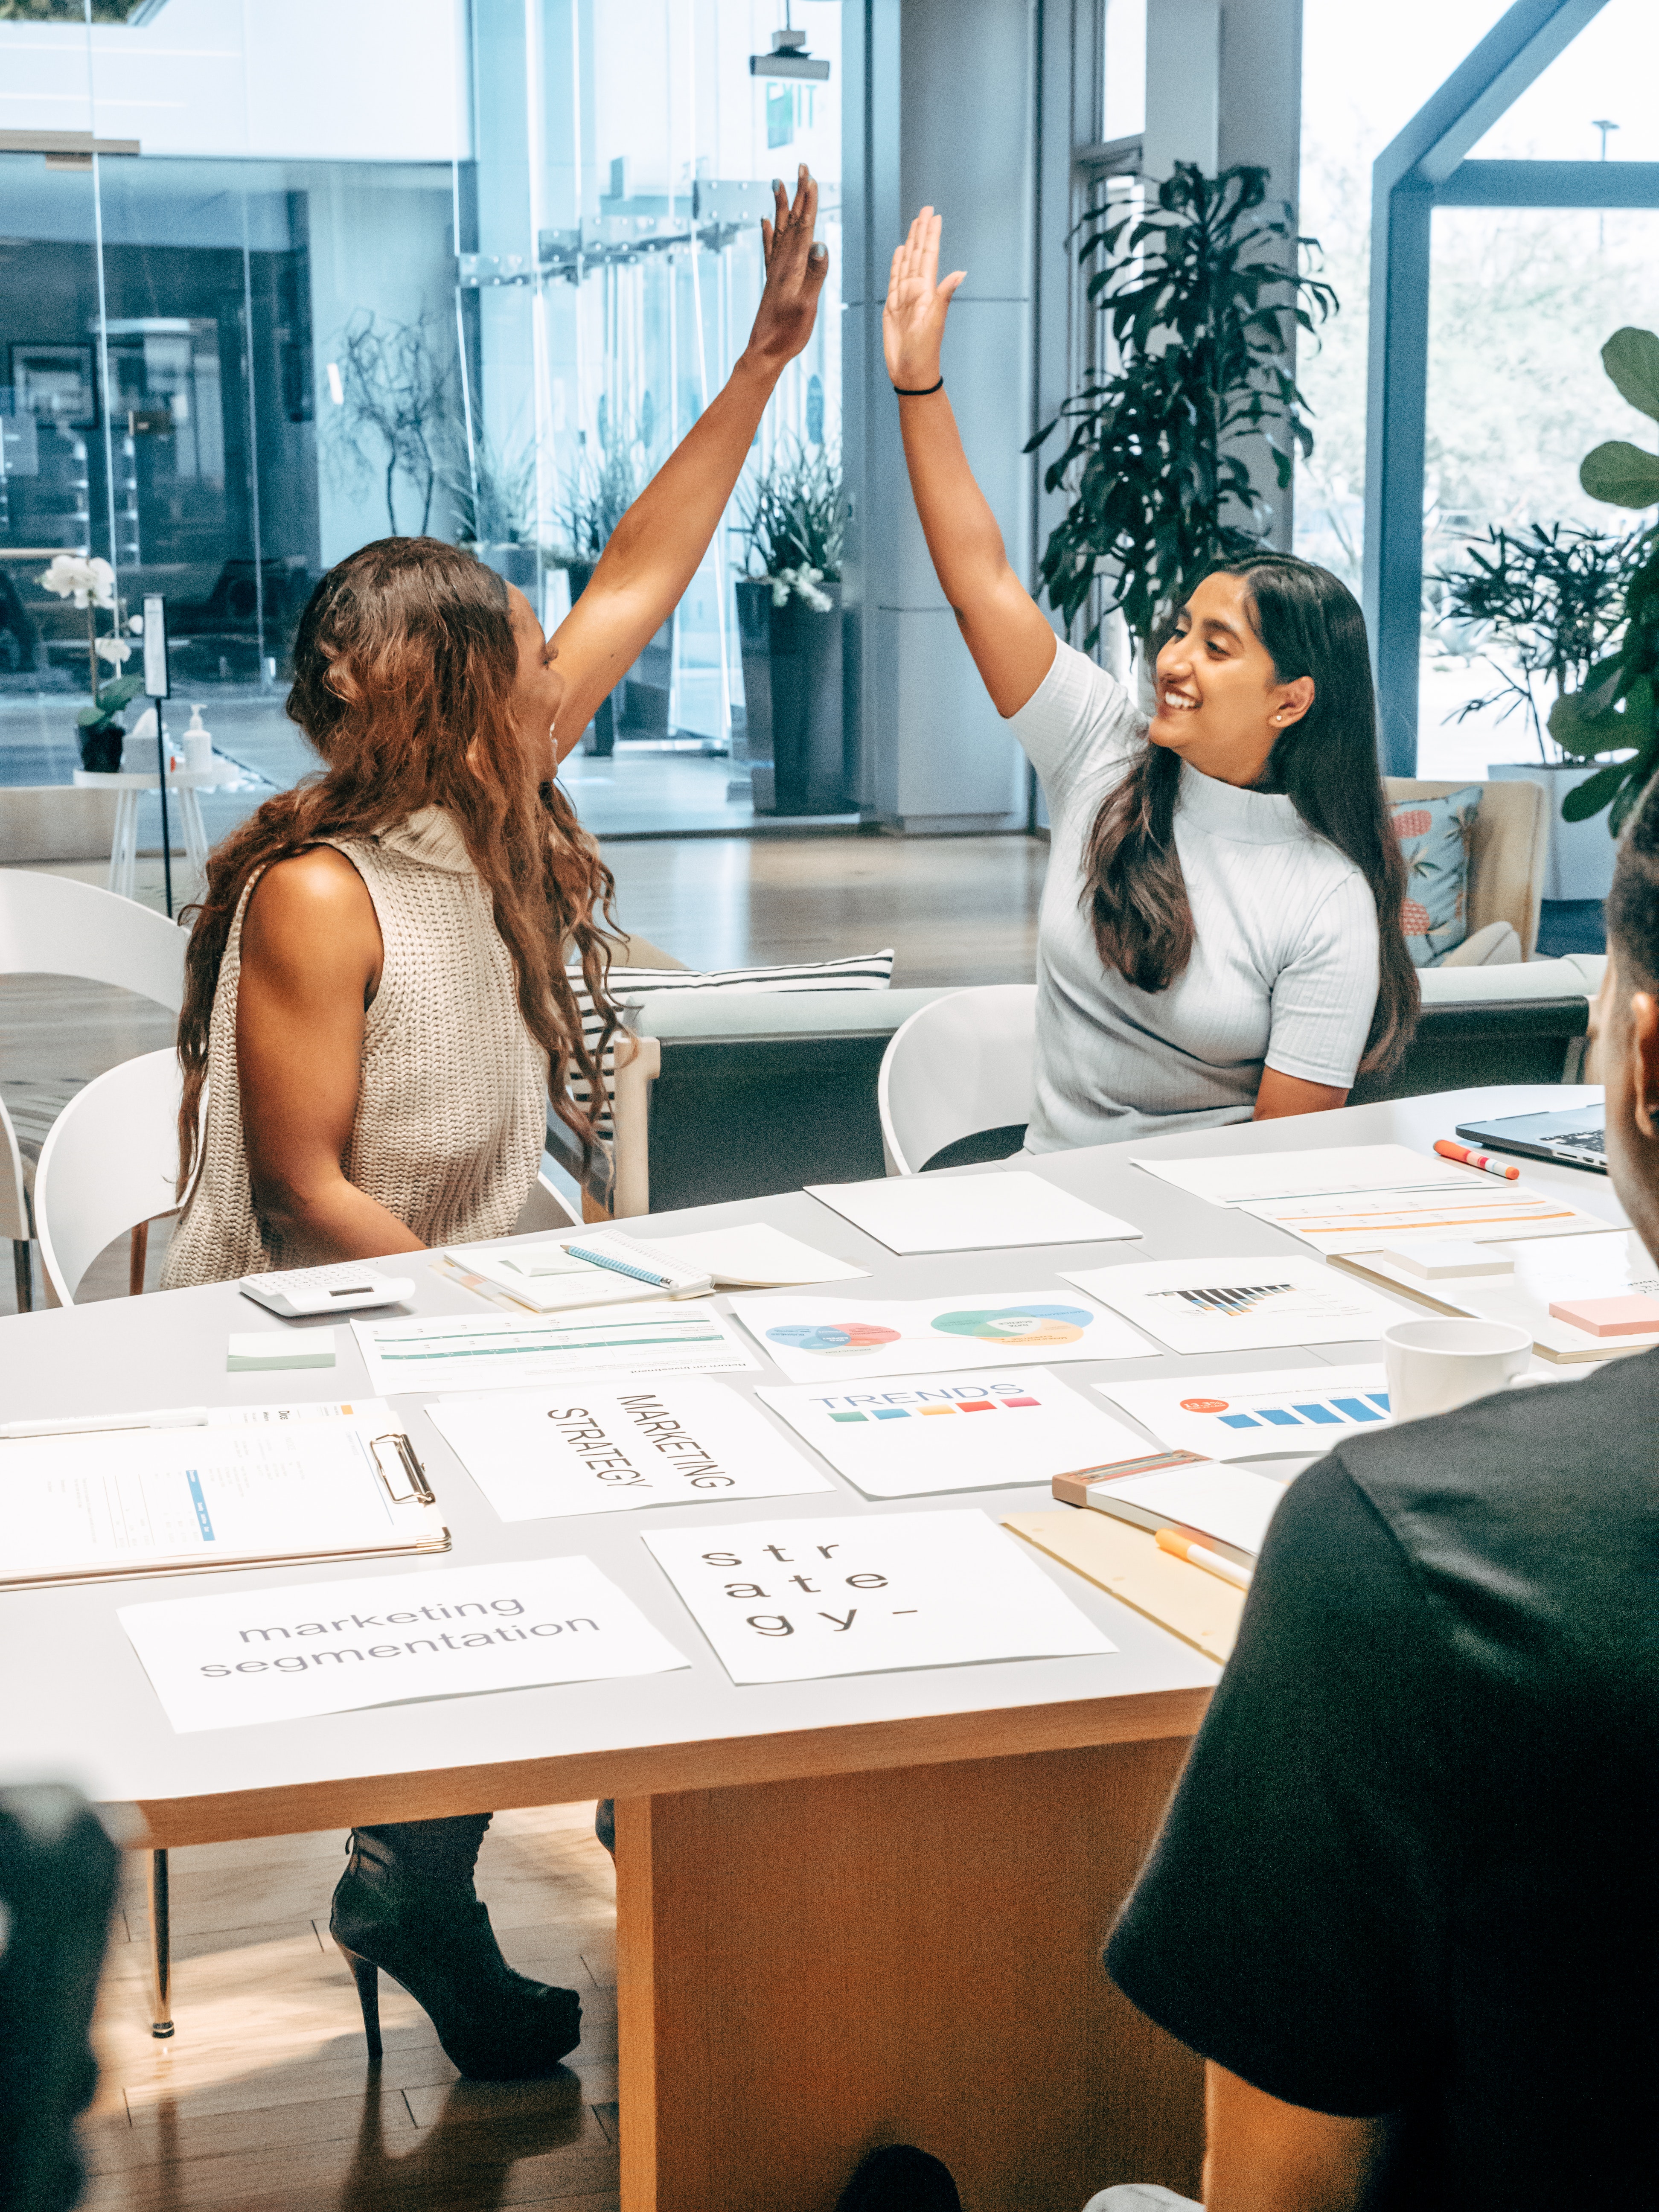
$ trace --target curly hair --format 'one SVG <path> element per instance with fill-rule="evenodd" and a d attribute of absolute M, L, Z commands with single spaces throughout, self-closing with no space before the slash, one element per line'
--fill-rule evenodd
<path fill-rule="evenodd" d="M 609 909 L 615 883 L 557 784 L 544 781 L 515 727 L 510 703 L 519 659 L 506 584 L 468 553 L 431 538 L 387 538 L 366 545 L 330 570 L 316 586 L 298 626 L 286 712 L 321 757 L 323 770 L 264 803 L 210 854 L 205 896 L 195 909 L 177 1045 L 185 1082 L 179 1120 L 179 1197 L 187 1192 L 198 1156 L 198 1121 L 213 1001 L 229 933 L 244 890 L 256 872 L 328 840 L 373 838 L 429 805 L 447 810 L 491 898 L 495 925 L 513 961 L 519 1006 L 530 1033 L 550 1056 L 550 1103 L 590 1155 L 597 1142 L 592 1118 L 570 1098 L 567 1071 L 573 1061 L 596 1101 L 605 1096 L 598 1062 L 617 1018 L 605 987 L 615 933 Z M 604 1033 L 590 1048 L 565 969 L 573 957 L 605 1018 Z"/>

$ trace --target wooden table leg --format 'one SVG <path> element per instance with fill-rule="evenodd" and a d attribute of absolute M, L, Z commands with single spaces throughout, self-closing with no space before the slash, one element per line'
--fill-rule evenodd
<path fill-rule="evenodd" d="M 945 2160 L 973 2212 L 1080 2208 L 1092 2191 L 1123 2180 L 1155 2181 L 1195 2196 L 1201 2150 L 1200 2063 L 1132 2009 L 1103 1978 L 1099 1948 L 1155 1833 L 1188 1745 L 1167 1741 L 622 1801 L 617 1807 L 620 2078 L 623 2212 L 830 2212 L 859 2157 L 878 2143 L 908 2140 Z"/>

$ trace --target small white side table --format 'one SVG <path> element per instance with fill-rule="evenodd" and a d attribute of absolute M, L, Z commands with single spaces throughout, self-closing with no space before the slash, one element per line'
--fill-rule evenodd
<path fill-rule="evenodd" d="M 76 787 L 116 791 L 118 799 L 107 885 L 110 892 L 131 899 L 136 897 L 136 867 L 138 811 L 142 794 L 160 789 L 159 772 L 94 772 L 75 770 L 72 781 Z M 198 794 L 201 789 L 222 787 L 236 781 L 239 771 L 228 763 L 209 770 L 178 770 L 167 775 L 168 797 L 176 796 L 188 864 L 198 885 L 204 884 L 208 842 Z"/>

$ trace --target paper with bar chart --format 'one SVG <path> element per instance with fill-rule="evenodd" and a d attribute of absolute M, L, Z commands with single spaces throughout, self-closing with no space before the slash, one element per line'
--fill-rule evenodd
<path fill-rule="evenodd" d="M 1391 1418 L 1384 1370 L 1378 1364 L 1313 1365 L 1279 1370 L 1180 1377 L 1173 1380 L 1101 1383 L 1094 1386 L 1116 1407 L 1146 1426 L 1165 1446 L 1226 1462 L 1323 1451 L 1355 1432 L 1387 1427 Z"/>
<path fill-rule="evenodd" d="M 1146 1263 L 1064 1273 L 1064 1278 L 1106 1304 L 1178 1353 L 1201 1354 L 1355 1341 L 1376 1337 L 1398 1321 L 1420 1316 L 1420 1307 L 1389 1297 L 1310 1260 L 1233 1257 Z"/>
<path fill-rule="evenodd" d="M 899 1497 L 1049 1482 L 1054 1475 L 1142 1453 L 1146 1442 L 1042 1367 L 985 1374 L 930 1373 L 895 1380 L 876 1377 L 854 1383 L 763 1386 L 755 1393 L 867 1497 Z"/>

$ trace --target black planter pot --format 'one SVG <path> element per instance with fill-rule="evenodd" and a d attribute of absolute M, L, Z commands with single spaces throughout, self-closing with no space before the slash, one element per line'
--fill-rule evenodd
<path fill-rule="evenodd" d="M 112 720 L 78 727 L 77 737 L 82 768 L 85 772 L 108 774 L 120 771 L 125 732 L 121 724 Z"/>
<path fill-rule="evenodd" d="M 781 607 L 774 605 L 770 581 L 750 579 L 736 584 L 747 720 L 746 749 L 756 812 L 787 816 L 842 813 L 855 811 L 843 724 L 843 619 L 839 582 L 819 586 L 833 603 L 829 611 L 817 612 L 793 592 Z"/>

